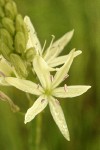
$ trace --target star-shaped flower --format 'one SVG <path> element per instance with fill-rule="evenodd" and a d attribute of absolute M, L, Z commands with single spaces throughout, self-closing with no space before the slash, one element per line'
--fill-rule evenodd
<path fill-rule="evenodd" d="M 68 58 L 68 55 L 59 56 L 59 55 L 63 50 L 65 46 L 69 43 L 73 35 L 74 31 L 73 29 L 72 31 L 65 33 L 67 34 L 65 34 L 59 39 L 53 43 L 54 37 L 54 35 L 49 47 L 44 51 L 44 48 L 46 43 L 45 43 L 43 48 L 42 48 L 39 40 L 37 36 L 37 34 L 34 27 L 31 22 L 30 18 L 27 16 L 25 16 L 24 21 L 27 26 L 29 35 L 27 44 L 26 51 L 31 48 L 33 47 L 37 54 L 38 54 L 43 57 L 43 58 L 46 62 L 48 64 L 49 68 L 50 71 L 54 71 L 54 69 L 53 68 L 63 64 L 65 63 L 67 58 Z M 79 56 L 77 55 L 81 54 L 81 52 L 82 51 L 78 50 L 74 53 L 74 57 Z"/>
<path fill-rule="evenodd" d="M 33 119 L 34 119 L 37 114 L 39 114 L 49 103 L 50 111 L 51 113 L 53 118 L 64 137 L 68 140 L 70 140 L 69 132 L 68 129 L 63 112 L 59 102 L 57 99 L 58 98 L 65 98 L 70 97 L 70 98 L 78 96 L 82 94 L 87 91 L 90 87 L 91 86 L 80 86 L 82 85 L 74 86 L 67 86 L 65 83 L 64 87 L 58 87 L 59 85 L 64 79 L 68 73 L 69 70 L 74 58 L 74 50 L 72 50 L 69 54 L 67 59 L 65 63 L 55 74 L 54 79 L 50 72 L 49 72 L 47 64 L 41 56 L 37 55 L 34 59 L 33 61 L 34 69 L 41 84 L 42 85 L 34 83 L 31 81 L 21 79 L 10 77 L 5 78 L 6 82 L 7 82 L 11 85 L 25 92 L 26 92 L 39 96 L 37 100 L 34 103 L 31 108 L 28 109 L 25 115 L 25 123 L 29 122 Z"/>

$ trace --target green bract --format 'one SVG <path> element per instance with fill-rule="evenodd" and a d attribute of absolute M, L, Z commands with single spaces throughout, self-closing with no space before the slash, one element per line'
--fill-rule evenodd
<path fill-rule="evenodd" d="M 21 79 L 10 77 L 5 77 L 5 81 L 9 84 L 25 92 L 39 96 L 32 106 L 32 107 L 28 109 L 25 115 L 25 123 L 29 122 L 33 119 L 34 119 L 37 114 L 39 113 L 49 104 L 51 115 L 52 113 L 53 118 L 64 137 L 68 140 L 70 140 L 69 132 L 68 129 L 63 112 L 59 102 L 57 99 L 58 97 L 60 98 L 75 97 L 80 95 L 87 91 L 90 87 L 91 86 L 84 86 L 80 85 L 76 86 L 67 86 L 65 83 L 64 87 L 58 87 L 60 84 L 65 78 L 68 73 L 69 70 L 74 58 L 75 50 L 72 50 L 67 57 L 67 59 L 63 66 L 55 73 L 54 78 L 53 77 L 50 73 L 49 69 L 47 64 L 41 56 L 37 55 L 35 57 L 33 61 L 33 63 L 34 69 L 38 78 L 40 82 L 39 84 L 34 83 L 31 81 Z"/>

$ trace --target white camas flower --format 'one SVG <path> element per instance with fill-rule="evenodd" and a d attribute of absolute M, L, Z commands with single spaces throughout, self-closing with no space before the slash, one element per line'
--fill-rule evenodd
<path fill-rule="evenodd" d="M 74 58 L 74 50 L 72 50 L 69 54 L 67 59 L 65 63 L 55 74 L 54 79 L 50 72 L 49 72 L 47 64 L 42 57 L 38 55 L 34 58 L 33 63 L 34 69 L 40 82 L 40 84 L 32 83 L 34 82 L 26 80 L 10 77 L 5 78 L 6 82 L 7 82 L 11 85 L 25 92 L 39 96 L 32 106 L 32 107 L 28 109 L 25 115 L 25 123 L 29 122 L 33 119 L 34 119 L 37 114 L 40 113 L 49 103 L 50 111 L 51 113 L 53 118 L 64 137 L 68 140 L 70 140 L 69 133 L 65 119 L 62 109 L 58 100 L 56 99 L 59 98 L 65 98 L 70 97 L 70 98 L 78 96 L 82 94 L 87 91 L 90 87 L 91 86 L 84 86 L 80 85 L 76 86 L 67 86 L 65 83 L 64 87 L 58 87 L 61 82 L 63 82 L 63 81 L 68 73 L 69 70 Z"/>
<path fill-rule="evenodd" d="M 73 35 L 74 31 L 75 30 L 73 30 L 69 32 L 68 32 L 59 39 L 53 43 L 54 37 L 54 35 L 49 47 L 44 51 L 44 49 L 46 42 L 44 45 L 43 50 L 42 48 L 39 40 L 38 39 L 35 29 L 31 22 L 30 18 L 27 16 L 25 16 L 24 21 L 27 26 L 29 34 L 29 36 L 26 49 L 27 50 L 32 47 L 34 47 L 36 51 L 36 53 L 43 57 L 44 61 L 45 60 L 49 67 L 50 71 L 51 71 L 55 70 L 53 68 L 60 65 L 64 64 L 66 60 L 68 57 L 68 55 L 60 56 L 59 55 L 63 50 L 65 46 L 69 43 Z M 74 53 L 74 57 L 79 56 L 77 55 L 81 54 L 81 52 L 82 51 L 78 50 Z"/>

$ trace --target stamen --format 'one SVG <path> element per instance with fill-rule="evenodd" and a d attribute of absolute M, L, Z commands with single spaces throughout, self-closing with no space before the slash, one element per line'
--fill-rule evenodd
<path fill-rule="evenodd" d="M 46 43 L 48 41 L 45 40 L 42 50 L 42 55 L 44 50 L 45 49 Z"/>
<path fill-rule="evenodd" d="M 66 74 L 63 80 L 67 79 L 69 77 L 68 73 L 67 76 Z"/>
<path fill-rule="evenodd" d="M 58 105 L 60 105 L 59 101 L 56 99 L 55 100 Z"/>
<path fill-rule="evenodd" d="M 52 39 L 50 44 L 48 50 L 49 51 L 52 45 L 55 38 L 54 34 L 53 36 L 52 34 Z"/>
<path fill-rule="evenodd" d="M 58 43 L 58 48 L 60 48 L 60 45 Z"/>
<path fill-rule="evenodd" d="M 0 76 L 6 77 L 6 75 L 2 72 L 0 70 Z"/>
<path fill-rule="evenodd" d="M 34 34 L 37 35 L 37 33 L 38 32 L 34 31 Z"/>
<path fill-rule="evenodd" d="M 54 79 L 53 75 L 50 75 L 50 79 L 52 83 Z"/>
<path fill-rule="evenodd" d="M 67 86 L 65 83 L 64 87 L 64 91 L 67 92 L 68 91 Z"/>
<path fill-rule="evenodd" d="M 42 99 L 41 102 L 42 103 L 46 100 L 44 99 Z"/>
<path fill-rule="evenodd" d="M 37 88 L 38 90 L 40 85 L 38 83 Z"/>

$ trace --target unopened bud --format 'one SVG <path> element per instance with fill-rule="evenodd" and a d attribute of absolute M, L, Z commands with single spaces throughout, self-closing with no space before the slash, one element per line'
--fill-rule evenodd
<path fill-rule="evenodd" d="M 14 40 L 15 48 L 16 52 L 20 53 L 24 53 L 25 49 L 26 49 L 26 45 L 25 38 L 23 32 L 17 32 L 15 36 L 15 42 Z"/>
<path fill-rule="evenodd" d="M 6 5 L 5 6 L 5 12 L 6 16 L 12 19 L 14 19 L 14 18 L 17 14 L 17 8 L 15 2 L 11 1 L 9 3 L 8 1 Z"/>
<path fill-rule="evenodd" d="M 16 17 L 16 22 L 15 23 L 16 27 L 16 31 L 20 31 L 24 33 L 25 39 L 27 43 L 28 37 L 28 31 L 25 23 L 24 22 L 24 21 L 21 15 L 19 13 Z"/>
<path fill-rule="evenodd" d="M 6 17 L 5 16 L 2 20 L 2 24 L 4 28 L 6 28 L 9 32 L 10 33 L 13 35 L 14 35 L 15 30 L 13 21 L 10 19 Z"/>
<path fill-rule="evenodd" d="M 13 50 L 13 40 L 11 36 L 7 30 L 3 28 L 1 29 L 0 30 L 0 38 L 9 48 L 9 49 Z"/>
<path fill-rule="evenodd" d="M 36 52 L 34 48 L 31 48 L 27 50 L 25 54 L 26 60 L 30 62 L 31 62 L 36 54 Z"/>
<path fill-rule="evenodd" d="M 14 66 L 17 73 L 22 79 L 23 77 L 26 78 L 28 74 L 25 63 L 24 62 L 19 55 L 15 54 L 11 54 L 10 56 L 10 60 L 11 60 L 13 66 Z"/>
<path fill-rule="evenodd" d="M 4 58 L 8 60 L 9 60 L 9 58 L 11 51 L 7 46 L 1 39 L 0 42 L 0 51 Z"/>

